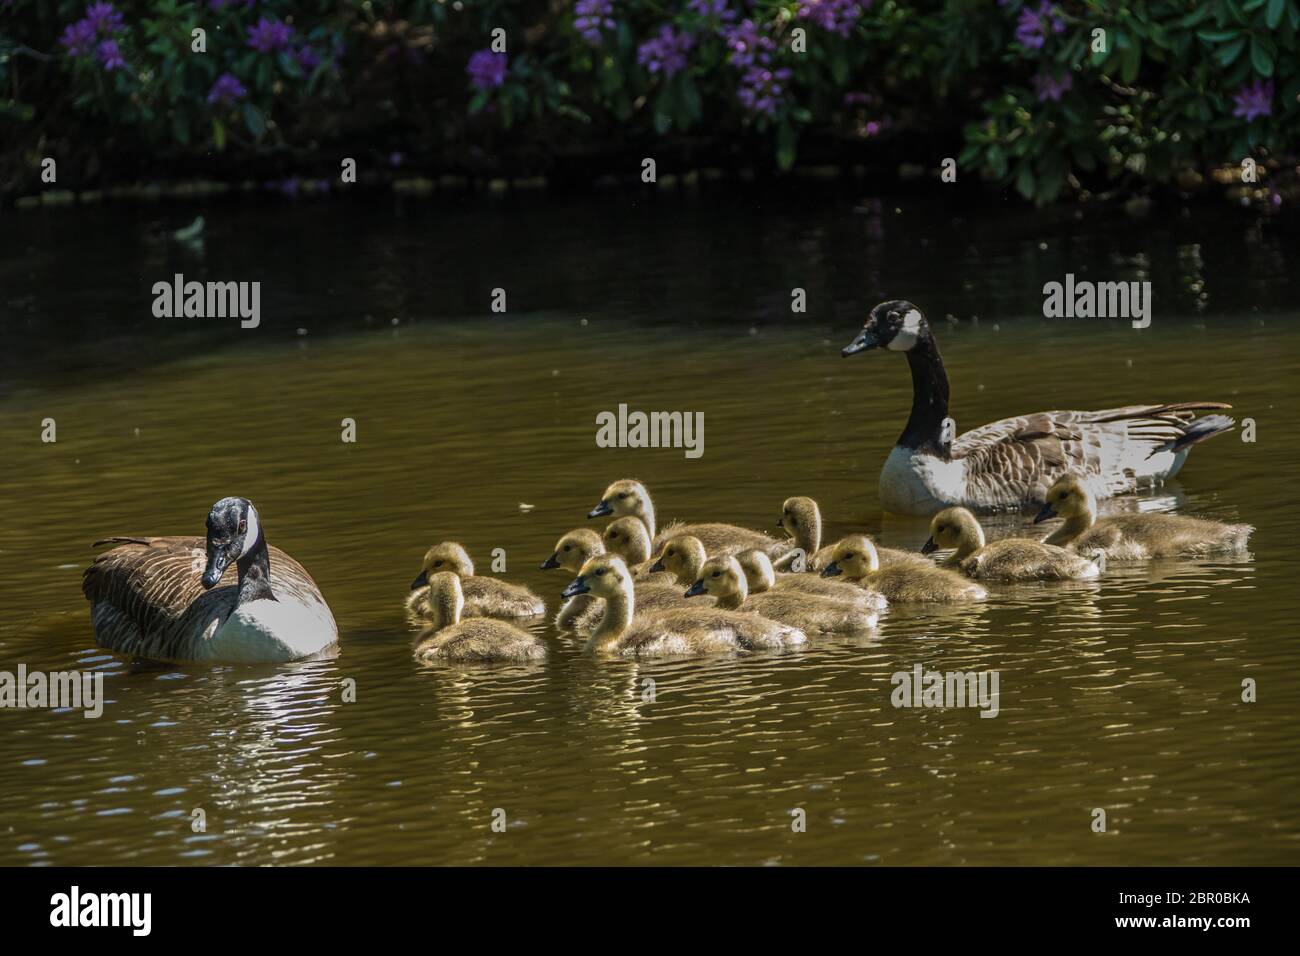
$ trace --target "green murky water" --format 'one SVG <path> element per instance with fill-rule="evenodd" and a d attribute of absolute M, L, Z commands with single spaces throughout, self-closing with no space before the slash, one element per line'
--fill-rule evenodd
<path fill-rule="evenodd" d="M 108 700 L 102 720 L 43 710 L 0 710 L 0 863 L 523 863 L 1250 864 L 1295 862 L 1300 834 L 1294 560 L 1300 510 L 1291 482 L 1298 439 L 1292 393 L 1300 359 L 1295 222 L 1227 212 L 1137 223 L 1099 211 L 1084 219 L 972 210 L 957 216 L 913 200 L 869 202 L 837 195 L 642 199 L 616 193 L 598 198 L 209 207 L 202 247 L 155 240 L 201 211 L 190 207 L 112 208 L 13 215 L 0 239 L 3 358 L 0 571 L 0 669 L 101 668 Z M 937 321 L 960 428 L 1019 412 L 1172 400 L 1227 400 L 1258 423 L 1257 443 L 1224 436 L 1197 449 L 1180 479 L 1141 504 L 1257 524 L 1250 555 L 1113 568 L 1099 583 L 1000 589 L 985 606 L 946 612 L 892 610 L 867 637 L 819 640 L 798 653 L 640 663 L 589 659 L 543 624 L 551 659 L 530 667 L 420 668 L 411 661 L 401 599 L 429 542 L 457 538 L 481 561 L 504 547 L 510 576 L 554 601 L 567 580 L 536 568 L 561 532 L 578 525 L 610 479 L 635 475 L 650 485 L 662 516 L 771 525 L 786 495 L 818 497 L 833 535 L 864 527 L 894 546 L 919 546 L 925 522 L 880 515 L 875 478 L 906 417 L 911 385 L 897 355 L 838 356 L 875 300 L 912 297 Z M 232 493 L 257 502 L 270 541 L 296 555 L 322 585 L 343 635 L 337 658 L 286 666 L 140 666 L 95 649 L 79 584 L 94 538 L 115 533 L 200 533 L 210 503 Z M 1155 320 L 1145 332 L 1111 320 L 1043 320 L 1040 286 L 1067 273 L 1154 282 Z M 262 327 L 245 332 L 234 320 L 153 319 L 150 287 L 173 276 L 262 281 Z M 705 454 L 596 448 L 595 413 L 618 406 L 705 412 Z M 892 708 L 890 674 L 925 668 L 1000 671 L 1001 714 Z M 791 288 L 808 290 L 808 314 L 789 314 Z M 488 312 L 492 288 L 507 290 L 508 315 Z M 1258 681 L 1258 704 L 1240 702 L 1242 679 Z M 56 419 L 58 443 L 40 442 L 42 419 Z M 341 419 L 356 420 L 357 443 L 340 442 Z M 1108 833 L 1091 832 L 1096 807 L 1107 809 Z M 791 809 L 806 810 L 807 832 L 792 833 Z M 356 680 L 357 702 L 342 703 L 343 679 Z M 494 808 L 506 811 L 506 833 L 491 831 Z M 192 832 L 193 810 L 205 810 L 207 832 Z"/>

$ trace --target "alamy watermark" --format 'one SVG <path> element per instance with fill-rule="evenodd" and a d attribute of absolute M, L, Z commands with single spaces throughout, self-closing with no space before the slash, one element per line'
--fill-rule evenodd
<path fill-rule="evenodd" d="M 239 317 L 241 327 L 247 329 L 260 326 L 260 281 L 201 282 L 197 281 L 185 281 L 183 274 L 176 273 L 172 282 L 160 281 L 154 284 L 152 290 L 154 296 L 153 315 L 159 318 L 216 318 Z"/>
<path fill-rule="evenodd" d="M 57 671 L 48 673 L 28 670 L 25 664 L 19 664 L 16 672 L 0 671 L 0 708 L 13 709 L 64 708 L 84 711 L 84 718 L 99 718 L 103 712 L 103 672 Z"/>
<path fill-rule="evenodd" d="M 683 448 L 687 459 L 698 459 L 704 454 L 704 412 L 633 411 L 629 413 L 627 404 L 621 402 L 616 413 L 611 411 L 600 411 L 596 417 L 597 430 L 596 445 L 601 448 L 661 448 Z"/>
<path fill-rule="evenodd" d="M 78 885 L 73 885 L 68 893 L 56 893 L 51 898 L 50 926 L 61 928 L 92 927 L 129 927 L 137 938 L 150 935 L 152 894 L 148 893 L 82 893 Z"/>
<path fill-rule="evenodd" d="M 1043 315 L 1047 318 L 1131 318 L 1133 328 L 1144 329 L 1151 324 L 1151 285 L 1150 281 L 1110 282 L 1076 281 L 1073 273 L 1067 273 L 1064 283 L 1048 282 L 1043 287 L 1044 300 Z"/>
<path fill-rule="evenodd" d="M 891 696 L 891 703 L 896 708 L 908 707 L 943 708 L 978 707 L 982 718 L 995 718 L 1000 711 L 999 671 L 961 672 L 924 671 L 922 665 L 916 663 L 911 671 L 899 671 L 891 674 L 891 682 L 894 686 Z"/>

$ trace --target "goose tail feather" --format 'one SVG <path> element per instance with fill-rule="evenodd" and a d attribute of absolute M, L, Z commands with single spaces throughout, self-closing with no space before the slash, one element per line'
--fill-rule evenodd
<path fill-rule="evenodd" d="M 1147 457 L 1149 458 L 1161 452 L 1179 453 L 1200 442 L 1234 429 L 1236 425 L 1235 420 L 1227 415 L 1212 414 L 1197 418 L 1186 425 L 1181 435 L 1154 447 Z"/>

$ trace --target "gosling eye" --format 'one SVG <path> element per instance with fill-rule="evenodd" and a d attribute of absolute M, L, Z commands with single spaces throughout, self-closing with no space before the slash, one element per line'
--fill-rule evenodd
<path fill-rule="evenodd" d="M 437 567 L 441 566 L 444 562 L 442 559 L 438 559 L 440 560 L 435 561 L 433 567 Z"/>
<path fill-rule="evenodd" d="M 713 572 L 712 577 L 717 578 L 721 576 L 721 572 L 717 571 Z"/>
<path fill-rule="evenodd" d="M 1059 499 L 1057 500 L 1065 500 L 1067 496 L 1067 493 L 1063 492 L 1058 494 L 1057 498 Z"/>
<path fill-rule="evenodd" d="M 566 551 L 566 552 L 571 550 L 571 546 L 569 545 L 564 545 L 562 550 Z"/>
<path fill-rule="evenodd" d="M 666 552 L 666 556 L 670 557 L 675 556 L 675 551 L 670 549 L 670 550 Z"/>
<path fill-rule="evenodd" d="M 628 493 L 626 492 L 620 492 L 617 497 L 620 499 L 624 499 L 628 497 Z"/>
<path fill-rule="evenodd" d="M 603 576 L 605 573 L 605 569 L 601 568 L 596 571 L 596 575 L 599 576 Z"/>
<path fill-rule="evenodd" d="M 854 557 L 854 553 L 850 552 L 843 555 L 844 559 L 850 559 Z"/>

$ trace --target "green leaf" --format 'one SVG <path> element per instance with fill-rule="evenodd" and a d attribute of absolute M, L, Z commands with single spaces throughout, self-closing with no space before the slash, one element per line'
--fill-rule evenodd
<path fill-rule="evenodd" d="M 1212 31 L 1206 30 L 1200 30 L 1197 34 L 1203 41 L 1214 43 L 1222 43 L 1237 37 L 1240 34 L 1235 30 Z"/>
<path fill-rule="evenodd" d="M 260 140 L 265 133 L 266 129 L 265 118 L 263 114 L 257 107 L 250 103 L 246 103 L 243 108 L 243 114 L 247 128 L 255 139 Z"/>
<path fill-rule="evenodd" d="M 1280 24 L 1286 5 L 1286 0 L 1269 0 L 1268 6 L 1266 11 L 1265 22 L 1270 29 L 1274 29 Z"/>
<path fill-rule="evenodd" d="M 1272 76 L 1274 68 L 1274 61 L 1272 56 L 1258 39 L 1254 39 L 1251 45 L 1251 62 L 1256 72 L 1266 77 Z"/>
<path fill-rule="evenodd" d="M 1026 162 L 1021 164 L 1018 174 L 1015 181 L 1015 189 L 1026 199 L 1032 199 L 1034 195 L 1035 185 L 1035 179 L 1030 163 Z"/>
<path fill-rule="evenodd" d="M 1227 66 L 1234 62 L 1244 49 L 1246 44 L 1246 37 L 1239 37 L 1238 39 L 1216 51 L 1214 55 L 1215 60 L 1223 66 Z"/>

